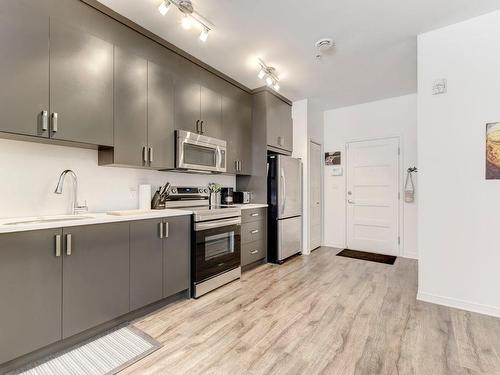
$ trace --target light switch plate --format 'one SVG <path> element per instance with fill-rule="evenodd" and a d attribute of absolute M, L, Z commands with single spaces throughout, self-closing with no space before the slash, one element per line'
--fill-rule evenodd
<path fill-rule="evenodd" d="M 447 80 L 445 79 L 438 79 L 433 82 L 432 90 L 432 94 L 434 95 L 438 95 L 447 93 Z"/>

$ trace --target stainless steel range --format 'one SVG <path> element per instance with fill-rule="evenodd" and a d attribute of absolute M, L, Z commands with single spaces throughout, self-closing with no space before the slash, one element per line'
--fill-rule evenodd
<path fill-rule="evenodd" d="M 187 209 L 193 212 L 191 265 L 192 296 L 197 298 L 217 288 L 241 277 L 241 209 L 234 207 L 212 207 L 208 205 L 209 192 L 207 188 L 189 187 L 172 187 L 166 204 L 167 208 Z"/>

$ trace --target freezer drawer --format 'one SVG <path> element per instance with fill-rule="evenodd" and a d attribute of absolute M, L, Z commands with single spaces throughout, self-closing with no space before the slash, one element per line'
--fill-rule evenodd
<path fill-rule="evenodd" d="M 297 253 L 301 252 L 302 246 L 302 216 L 278 220 L 278 261 L 281 261 Z"/>

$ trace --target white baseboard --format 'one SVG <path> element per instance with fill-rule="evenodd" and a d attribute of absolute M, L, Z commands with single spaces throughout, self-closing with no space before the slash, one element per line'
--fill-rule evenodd
<path fill-rule="evenodd" d="M 329 243 L 327 244 L 323 244 L 322 246 L 326 247 L 330 247 L 335 248 L 344 249 L 346 246 L 342 244 Z"/>
<path fill-rule="evenodd" d="M 417 300 L 441 305 L 445 306 L 477 313 L 496 317 L 500 317 L 500 308 L 461 300 L 453 298 L 440 296 L 424 293 L 419 292 L 417 295 Z"/>
<path fill-rule="evenodd" d="M 400 256 L 404 258 L 419 260 L 418 259 L 418 253 L 409 252 L 407 253 L 402 252 L 404 253 Z"/>

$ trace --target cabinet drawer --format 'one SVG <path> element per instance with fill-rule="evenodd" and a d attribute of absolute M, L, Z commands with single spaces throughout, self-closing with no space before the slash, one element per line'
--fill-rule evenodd
<path fill-rule="evenodd" d="M 243 244 L 252 242 L 266 238 L 265 234 L 266 228 L 266 220 L 261 220 L 259 221 L 243 224 L 241 228 L 241 243 Z"/>
<path fill-rule="evenodd" d="M 266 240 L 263 238 L 259 240 L 249 243 L 242 245 L 241 254 L 241 266 L 245 266 L 265 258 L 267 254 Z"/>
<path fill-rule="evenodd" d="M 263 207 L 265 208 L 247 209 L 242 209 L 242 223 L 248 223 L 262 220 L 266 220 L 265 219 L 267 215 L 267 208 Z"/>

